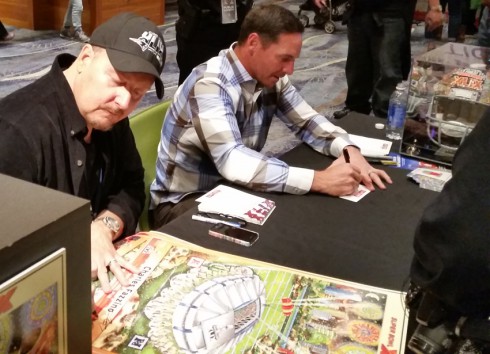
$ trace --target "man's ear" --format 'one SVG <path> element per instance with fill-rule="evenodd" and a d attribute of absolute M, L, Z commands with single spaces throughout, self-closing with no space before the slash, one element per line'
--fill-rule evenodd
<path fill-rule="evenodd" d="M 254 32 L 250 34 L 249 35 L 246 42 L 246 43 L 249 49 L 252 51 L 258 50 L 261 46 L 262 45 L 260 37 L 258 33 Z"/>
<path fill-rule="evenodd" d="M 82 48 L 79 54 L 78 58 L 81 65 L 88 65 L 93 59 L 95 55 L 95 51 L 94 47 L 90 44 L 85 44 Z"/>

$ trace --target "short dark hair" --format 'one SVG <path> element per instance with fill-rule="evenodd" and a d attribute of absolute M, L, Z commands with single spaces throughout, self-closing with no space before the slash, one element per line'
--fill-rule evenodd
<path fill-rule="evenodd" d="M 245 18 L 241 26 L 238 42 L 239 44 L 243 44 L 250 34 L 255 32 L 267 43 L 272 43 L 277 42 L 279 35 L 283 34 L 300 33 L 304 33 L 304 27 L 296 15 L 284 7 L 277 5 L 262 5 L 258 6 L 254 6 Z"/>

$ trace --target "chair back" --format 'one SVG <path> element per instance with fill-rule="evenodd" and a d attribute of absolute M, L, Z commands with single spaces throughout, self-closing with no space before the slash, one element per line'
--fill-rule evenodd
<path fill-rule="evenodd" d="M 144 174 L 145 190 L 146 198 L 144 208 L 141 216 L 139 220 L 139 229 L 142 231 L 147 231 L 151 228 L 149 226 L 148 211 L 150 200 L 150 186 L 156 175 L 156 169 L 157 151 L 160 138 L 161 130 L 166 113 L 171 103 L 171 99 L 156 104 L 136 114 L 129 119 L 131 129 L 133 133 L 138 151 L 141 157 L 143 166 L 145 170 Z"/>

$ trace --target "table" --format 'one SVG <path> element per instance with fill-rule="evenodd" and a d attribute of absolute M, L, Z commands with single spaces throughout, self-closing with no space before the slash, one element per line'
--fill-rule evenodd
<path fill-rule="evenodd" d="M 310 193 L 303 196 L 272 193 L 252 193 L 268 197 L 276 202 L 276 208 L 263 226 L 250 225 L 246 227 L 260 232 L 260 238 L 255 245 L 249 248 L 211 237 L 207 233 L 210 225 L 190 219 L 197 209 L 190 211 L 158 230 L 205 247 L 238 255 L 342 279 L 395 290 L 401 290 L 408 276 L 413 253 L 412 242 L 415 229 L 424 209 L 435 197 L 437 193 L 422 189 L 407 179 L 407 170 L 382 166 L 395 182 L 384 191 L 378 190 L 369 194 L 357 203 L 325 195 Z M 285 154 L 282 159 L 291 165 L 316 169 L 325 168 L 333 159 L 320 154 L 303 144 Z M 375 129 L 374 124 L 384 120 L 360 114 L 353 113 L 334 123 L 343 127 L 350 133 L 384 139 L 384 131 Z M 394 143 L 395 152 L 399 145 Z"/>

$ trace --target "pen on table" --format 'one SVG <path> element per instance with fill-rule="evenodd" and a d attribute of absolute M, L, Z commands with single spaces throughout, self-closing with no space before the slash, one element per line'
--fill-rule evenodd
<path fill-rule="evenodd" d="M 246 226 L 246 221 L 240 218 L 235 217 L 221 213 L 205 212 L 199 212 L 195 215 L 202 216 L 208 218 L 216 219 L 221 220 L 235 222 L 239 224 L 241 228 L 242 227 Z"/>
<path fill-rule="evenodd" d="M 390 156 L 385 156 L 381 157 L 366 157 L 366 161 L 372 164 L 392 165 L 397 165 L 397 161 L 392 158 L 394 157 Z"/>
<path fill-rule="evenodd" d="M 206 217 L 199 215 L 192 215 L 192 219 L 194 220 L 201 221 L 208 223 L 215 224 L 221 223 L 227 225 L 240 228 L 241 226 L 242 225 L 238 222 L 228 221 L 217 219 Z"/>
<path fill-rule="evenodd" d="M 343 152 L 344 159 L 346 163 L 350 163 L 350 156 L 348 151 L 346 147 L 345 149 L 344 147 Z"/>

